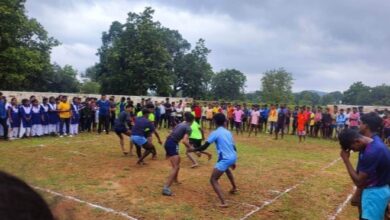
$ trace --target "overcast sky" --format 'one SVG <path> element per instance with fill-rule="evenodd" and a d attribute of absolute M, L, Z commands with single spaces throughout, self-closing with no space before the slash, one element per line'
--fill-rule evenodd
<path fill-rule="evenodd" d="M 229 68 L 235 68 L 246 74 L 247 78 L 246 92 L 260 89 L 260 80 L 264 71 L 282 67 L 293 74 L 294 80 L 293 91 L 316 90 L 328 92 L 338 90 L 345 91 L 352 82 L 359 81 L 372 86 L 390 82 L 390 1 L 386 0 L 304 0 L 258 0 L 232 1 L 212 0 L 164 0 L 156 1 L 104 0 L 27 0 L 26 7 L 29 16 L 36 18 L 52 36 L 61 41 L 62 45 L 52 50 L 52 61 L 62 65 L 69 64 L 75 67 L 81 72 L 98 61 L 96 53 L 101 44 L 101 33 L 107 30 L 113 21 L 125 22 L 128 12 L 141 12 L 146 6 L 150 6 L 156 10 L 155 19 L 161 22 L 163 26 L 178 30 L 193 46 L 199 37 L 206 39 L 206 46 L 212 50 L 209 59 L 214 71 Z"/>

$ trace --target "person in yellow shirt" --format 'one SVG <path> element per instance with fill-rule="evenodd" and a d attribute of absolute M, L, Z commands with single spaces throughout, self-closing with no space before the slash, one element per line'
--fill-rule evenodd
<path fill-rule="evenodd" d="M 269 113 L 268 122 L 270 122 L 270 135 L 272 135 L 274 129 L 276 129 L 276 123 L 278 119 L 278 113 L 276 108 L 275 105 L 271 105 L 271 108 Z"/>
<path fill-rule="evenodd" d="M 67 96 L 62 96 L 61 102 L 57 105 L 57 109 L 59 114 L 60 120 L 60 137 L 63 137 L 64 135 L 64 129 L 63 127 L 65 122 L 66 131 L 65 135 L 69 134 L 70 130 L 70 119 L 72 114 L 71 111 L 71 106 L 67 99 Z M 70 137 L 73 135 L 69 135 Z"/>

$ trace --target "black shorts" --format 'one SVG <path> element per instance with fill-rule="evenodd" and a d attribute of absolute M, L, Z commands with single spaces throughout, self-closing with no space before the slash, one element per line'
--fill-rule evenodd
<path fill-rule="evenodd" d="M 201 147 L 202 143 L 202 140 L 200 139 L 196 139 L 190 138 L 189 140 L 190 144 L 192 144 L 194 148 L 198 148 Z"/>
<path fill-rule="evenodd" d="M 115 132 L 119 137 L 122 133 L 124 133 L 122 134 L 127 133 L 128 129 L 126 128 L 115 128 Z"/>
<path fill-rule="evenodd" d="M 179 155 L 179 144 L 172 140 L 173 139 L 168 138 L 165 143 L 164 146 L 166 152 L 166 156 L 170 157 L 173 156 Z"/>
<path fill-rule="evenodd" d="M 254 128 L 258 127 L 258 124 L 251 124 L 251 127 Z"/>
<path fill-rule="evenodd" d="M 237 128 L 241 128 L 241 126 L 242 122 L 235 122 L 235 127 Z"/>

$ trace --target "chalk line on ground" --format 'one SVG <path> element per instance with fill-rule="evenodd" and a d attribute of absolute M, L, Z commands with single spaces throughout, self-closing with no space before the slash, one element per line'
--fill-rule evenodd
<path fill-rule="evenodd" d="M 240 219 L 240 220 L 244 220 L 268 206 L 272 204 L 280 198 L 291 191 L 299 186 L 304 183 L 307 179 L 316 177 L 318 175 L 311 175 L 307 177 L 300 181 L 296 184 L 288 188 L 270 200 L 264 202 L 263 205 L 259 206 L 257 209 L 253 210 Z M 340 159 L 341 158 L 337 158 L 327 165 L 319 170 L 322 171 L 323 171 L 329 168 L 337 163 Z"/>
<path fill-rule="evenodd" d="M 348 204 L 356 190 L 356 187 L 353 187 L 353 189 L 352 193 L 350 193 L 344 201 L 344 202 L 339 205 L 336 211 L 333 215 L 328 218 L 328 220 L 335 220 L 337 216 L 341 213 L 346 206 Z"/>
<path fill-rule="evenodd" d="M 53 195 L 67 199 L 73 201 L 83 204 L 85 204 L 93 208 L 99 209 L 104 211 L 108 213 L 110 213 L 121 216 L 127 219 L 134 220 L 138 220 L 124 212 L 113 210 L 115 209 L 105 207 L 97 204 L 92 203 L 76 198 L 76 197 L 64 195 L 60 193 L 48 189 L 40 188 L 42 187 L 33 186 L 33 188 Z"/>

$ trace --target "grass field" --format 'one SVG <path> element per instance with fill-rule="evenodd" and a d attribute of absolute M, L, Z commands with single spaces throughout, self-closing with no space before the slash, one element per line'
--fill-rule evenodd
<path fill-rule="evenodd" d="M 113 133 L 109 135 L 83 134 L 73 138 L 55 138 L 49 137 L 34 139 L 26 139 L 9 142 L 0 142 L 0 168 L 21 178 L 33 186 L 54 191 L 65 196 L 72 196 L 78 199 L 112 209 L 126 214 L 134 219 L 307 219 L 328 219 L 335 215 L 339 207 L 353 190 L 351 181 L 347 175 L 343 163 L 339 159 L 339 147 L 336 142 L 327 140 L 309 139 L 303 144 L 298 143 L 297 137 L 287 135 L 284 140 L 274 140 L 269 135 L 263 134 L 257 137 L 235 136 L 239 157 L 237 169 L 233 172 L 240 192 L 235 195 L 228 195 L 229 185 L 227 178 L 223 176 L 220 181 L 231 206 L 226 209 L 221 209 L 216 206 L 218 200 L 209 183 L 209 179 L 216 157 L 209 161 L 204 157 L 200 158 L 200 167 L 191 170 L 189 160 L 183 156 L 181 173 L 179 177 L 182 184 L 173 186 L 174 197 L 162 197 L 161 192 L 163 183 L 170 170 L 169 162 L 165 160 L 163 146 L 157 146 L 159 156 L 158 160 L 147 159 L 148 166 L 136 166 L 136 157 L 123 157 L 119 149 L 117 137 Z M 38 190 L 47 200 L 58 219 L 132 219 L 125 216 L 91 207 L 85 204 L 43 191 Z M 348 204 L 335 219 L 357 219 L 357 211 Z M 214 145 L 207 150 L 215 155 Z M 160 132 L 165 139 L 168 131 L 164 130 Z M 180 146 L 182 153 L 184 153 L 184 146 Z"/>

